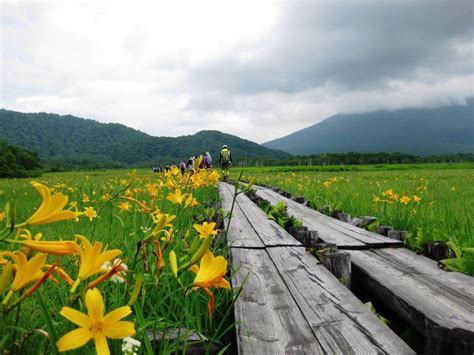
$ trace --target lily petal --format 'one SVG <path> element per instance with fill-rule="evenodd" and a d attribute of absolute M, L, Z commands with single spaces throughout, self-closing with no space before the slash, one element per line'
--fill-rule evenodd
<path fill-rule="evenodd" d="M 70 321 L 81 327 L 89 327 L 90 323 L 90 318 L 86 315 L 85 314 L 74 309 L 69 307 L 63 307 L 60 312 L 61 315 Z"/>
<path fill-rule="evenodd" d="M 116 322 L 112 325 L 106 325 L 108 326 L 103 329 L 103 334 L 107 337 L 113 339 L 119 339 L 134 335 L 135 334 L 134 323 L 126 321 L 119 321 L 117 322 Z"/>
<path fill-rule="evenodd" d="M 87 291 L 85 303 L 88 311 L 88 314 L 92 321 L 96 321 L 102 319 L 104 312 L 104 303 L 103 298 L 100 292 L 97 288 Z"/>
<path fill-rule="evenodd" d="M 78 348 L 84 345 L 91 339 L 92 335 L 90 331 L 86 328 L 81 327 L 67 333 L 62 337 L 58 341 L 56 344 L 58 348 L 58 350 L 62 352 Z"/>
<path fill-rule="evenodd" d="M 95 337 L 95 343 L 97 355 L 110 355 L 110 351 L 109 348 L 107 341 L 107 337 L 106 339 L 105 335 L 100 334 Z"/>
<path fill-rule="evenodd" d="M 105 323 L 111 323 L 116 322 L 130 314 L 131 314 L 131 308 L 128 306 L 123 306 L 112 311 L 105 315 L 103 321 Z"/>

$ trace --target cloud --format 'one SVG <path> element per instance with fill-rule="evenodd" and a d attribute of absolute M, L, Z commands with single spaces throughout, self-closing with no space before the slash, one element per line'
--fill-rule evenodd
<path fill-rule="evenodd" d="M 119 122 L 155 135 L 173 136 L 193 133 L 202 129 L 217 129 L 259 142 L 277 138 L 312 124 L 338 112 L 353 112 L 410 107 L 429 107 L 465 102 L 465 97 L 473 95 L 474 66 L 473 21 L 474 12 L 471 1 L 457 0 L 455 7 L 450 0 L 330 1 L 244 1 L 228 2 L 205 0 L 197 2 L 62 2 L 5 2 L 1 6 L 0 106 L 21 111 L 42 111 L 77 115 L 106 122 Z"/>

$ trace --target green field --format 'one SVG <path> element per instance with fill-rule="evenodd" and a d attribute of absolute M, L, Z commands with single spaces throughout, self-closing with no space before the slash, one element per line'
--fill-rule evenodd
<path fill-rule="evenodd" d="M 313 207 L 318 209 L 327 204 L 330 211 L 339 210 L 355 216 L 377 216 L 380 225 L 390 225 L 398 229 L 406 230 L 411 233 L 408 246 L 417 251 L 421 251 L 426 242 L 436 240 L 447 241 L 452 250 L 458 254 L 459 260 L 447 262 L 449 268 L 474 274 L 474 258 L 472 253 L 474 246 L 473 226 L 474 204 L 474 164 L 435 164 L 411 165 L 324 166 L 248 168 L 244 170 L 244 178 L 256 177 L 257 182 L 278 186 L 296 195 L 301 195 L 310 200 Z M 233 176 L 237 175 L 239 169 L 233 168 Z"/>
<path fill-rule="evenodd" d="M 142 343 L 139 352 L 154 353 L 153 345 L 145 334 L 147 330 L 155 333 L 173 328 L 184 328 L 181 338 L 187 338 L 185 331 L 196 331 L 208 339 L 205 346 L 221 349 L 228 345 L 233 331 L 232 310 L 233 292 L 225 287 L 228 279 L 226 262 L 227 250 L 220 235 L 214 236 L 215 228 L 200 232 L 192 226 L 212 220 L 218 195 L 216 186 L 218 174 L 198 170 L 193 176 L 177 174 L 154 174 L 148 171 L 139 171 L 136 178 L 127 170 L 46 174 L 35 180 L 48 187 L 52 196 L 61 193 L 69 197 L 63 209 L 75 213 L 79 217 L 50 223 L 32 224 L 19 228 L 19 224 L 29 219 L 42 203 L 42 198 L 28 179 L 0 179 L 0 315 L 0 353 L 56 353 L 56 343 L 62 336 L 78 327 L 60 314 L 62 307 L 70 307 L 82 313 L 93 312 L 86 305 L 90 289 L 97 288 L 104 298 L 106 312 L 131 304 L 131 313 L 122 320 L 133 323 L 134 337 Z M 104 265 L 78 282 L 81 270 L 87 267 L 86 262 L 102 264 L 101 254 L 93 253 L 83 259 L 77 251 L 71 255 L 47 255 L 45 265 L 41 267 L 42 273 L 50 270 L 55 261 L 60 262 L 51 275 L 27 298 L 30 288 L 40 283 L 39 275 L 35 275 L 41 265 L 29 268 L 14 257 L 21 252 L 29 261 L 42 259 L 43 253 L 13 242 L 25 240 L 21 235 L 37 237 L 42 233 L 41 241 L 74 241 L 86 256 L 85 242 L 76 235 L 81 234 L 92 243 L 103 243 L 101 251 L 118 249 L 121 253 L 111 263 L 123 261 L 128 270 L 122 265 L 116 267 L 112 274 Z M 111 324 L 107 336 L 111 353 L 120 353 L 125 332 L 120 333 Z M 101 346 L 99 340 L 92 340 L 83 346 L 78 346 L 83 341 L 78 334 L 75 343 L 77 353 L 94 353 L 94 344 Z M 163 340 L 160 346 L 162 352 L 176 352 L 176 344 Z M 181 201 L 168 199 L 178 188 L 188 195 Z M 9 233 L 9 216 L 14 217 L 15 230 Z M 58 273 L 59 267 L 71 277 L 69 281 Z M 7 202 L 13 205 L 16 213 L 8 213 Z M 109 326 L 101 319 L 96 329 Z M 82 213 L 88 209 L 98 214 L 90 213 L 91 218 Z M 177 217 L 167 223 L 166 214 Z M 85 332 L 94 338 L 98 333 L 88 333 L 86 328 Z M 176 255 L 176 268 L 171 253 Z M 95 307 L 101 302 L 95 297 Z M 25 284 L 17 287 L 20 280 Z M 205 257 L 208 262 L 203 266 Z"/>

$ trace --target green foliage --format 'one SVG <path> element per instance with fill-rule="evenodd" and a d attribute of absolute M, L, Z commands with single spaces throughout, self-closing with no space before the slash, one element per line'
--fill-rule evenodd
<path fill-rule="evenodd" d="M 445 259 L 440 261 L 443 266 L 447 269 L 453 271 L 457 271 L 469 274 L 474 276 L 474 249 L 472 239 L 462 239 L 451 237 L 447 243 L 451 251 L 453 251 L 455 257 L 453 258 Z"/>
<path fill-rule="evenodd" d="M 412 233 L 408 233 L 407 237 L 405 240 L 406 245 L 412 250 L 418 252 L 422 252 L 425 246 L 428 242 L 439 241 L 443 241 L 447 242 L 450 238 L 447 234 L 443 232 L 436 228 L 427 229 L 423 230 L 423 228 L 417 228 L 416 232 Z"/>
<path fill-rule="evenodd" d="M 0 141 L 0 178 L 8 177 L 9 178 L 33 177 L 41 175 L 41 167 L 39 158 L 37 153 L 29 151 L 13 145 L 11 145 L 3 141 Z"/>
<path fill-rule="evenodd" d="M 133 263 L 133 256 L 139 244 L 155 225 L 152 217 L 133 204 L 129 211 L 121 212 L 118 206 L 120 201 L 112 198 L 104 199 L 105 194 L 111 196 L 126 185 L 121 181 L 130 179 L 127 171 L 115 171 L 95 172 L 45 173 L 39 181 L 61 193 L 68 195 L 70 202 L 77 203 L 78 210 L 82 211 L 89 206 L 95 208 L 99 216 L 91 221 L 85 217 L 76 222 L 72 220 L 32 227 L 31 232 L 35 235 L 40 231 L 46 240 L 71 240 L 76 233 L 84 234 L 92 240 L 100 241 L 110 249 L 119 248 L 128 259 L 123 260 L 130 266 L 127 276 L 128 285 L 107 280 L 99 285 L 106 302 L 107 311 L 126 304 L 139 276 L 144 279 L 137 299 L 133 306 L 133 314 L 127 319 L 135 321 L 137 333 L 134 337 L 143 342 L 141 353 L 181 353 L 166 334 L 160 349 L 153 349 L 154 344 L 149 342 L 146 330 L 161 332 L 171 329 L 184 329 L 202 334 L 209 340 L 208 345 L 223 348 L 230 342 L 234 324 L 232 318 L 234 302 L 240 291 L 215 290 L 215 308 L 212 322 L 208 315 L 208 297 L 204 292 L 185 288 L 166 267 L 157 279 L 155 248 L 151 245 L 143 254 L 144 262 Z M 72 306 L 80 311 L 80 302 L 73 302 L 69 297 L 69 290 L 59 278 L 60 286 L 47 280 L 33 296 L 26 298 L 17 309 L 7 314 L 1 313 L 3 318 L 0 324 L 0 351 L 18 354 L 29 353 L 29 349 L 35 349 L 35 353 L 51 353 L 55 351 L 54 338 L 58 338 L 75 327 L 58 314 L 63 306 Z M 193 196 L 201 203 L 195 207 L 183 209 L 164 199 L 170 190 L 164 187 L 160 194 L 160 210 L 178 216 L 173 222 L 176 227 L 171 244 L 163 251 L 163 258 L 168 264 L 170 249 L 174 249 L 180 258 L 180 265 L 193 255 L 192 245 L 195 240 L 199 248 L 200 239 L 193 227 L 196 215 L 209 221 L 216 211 L 212 207 L 219 199 L 218 190 L 212 186 L 193 191 Z M 29 179 L 1 179 L 0 184 L 0 213 L 4 213 L 5 219 L 0 220 L 0 229 L 9 226 L 15 208 L 9 206 L 8 201 L 14 201 L 18 215 L 17 222 L 25 221 L 41 203 L 41 198 L 31 185 Z M 141 190 L 139 199 L 148 201 L 146 186 L 163 178 L 163 174 L 153 174 L 148 169 L 139 172 L 135 187 Z M 228 257 L 228 248 L 219 240 L 211 246 L 213 253 Z M 71 276 L 76 275 L 77 263 L 72 260 L 61 265 Z M 112 355 L 120 353 L 121 340 L 108 340 Z M 185 272 L 180 280 L 186 285 L 190 284 L 195 276 L 192 272 Z M 74 353 L 81 354 L 96 353 L 90 343 Z M 90 196 L 90 201 L 83 201 L 83 195 Z M 4 242 L 0 249 L 10 248 Z M 192 345 L 186 342 L 183 349 Z M 0 300 L 5 295 L 0 292 Z"/>
<path fill-rule="evenodd" d="M 278 162 L 279 165 L 288 166 L 332 166 L 333 171 L 341 170 L 345 170 L 344 166 L 373 164 L 378 165 L 373 168 L 383 169 L 385 164 L 409 164 L 432 163 L 447 163 L 474 162 L 474 154 L 470 153 L 462 153 L 441 155 L 423 156 L 418 156 L 410 154 L 396 152 L 392 153 L 383 152 L 371 153 L 349 152 L 345 153 L 333 153 L 302 156 L 293 156 Z M 339 165 L 337 168 L 335 165 Z"/>
<path fill-rule="evenodd" d="M 276 186 L 298 196 L 304 196 L 312 208 L 319 210 L 325 205 L 329 215 L 335 208 L 353 216 L 374 216 L 378 219 L 367 229 L 374 231 L 378 225 L 388 225 L 408 232 L 406 246 L 416 251 L 422 251 L 428 241 L 444 241 L 455 255 L 454 258 L 443 260 L 442 263 L 447 269 L 461 271 L 474 276 L 474 260 L 472 252 L 474 248 L 474 240 L 472 227 L 472 217 L 474 213 L 474 164 L 406 164 L 404 165 L 386 165 L 382 168 L 373 165 L 347 166 L 345 168 L 354 170 L 340 171 L 324 170 L 331 167 L 318 166 L 249 168 L 245 169 L 245 176 L 257 178 L 256 185 L 265 184 Z M 400 201 L 402 197 L 410 198 L 406 204 Z"/>
<path fill-rule="evenodd" d="M 286 153 L 269 149 L 250 141 L 216 131 L 202 131 L 192 135 L 174 138 L 170 137 L 154 137 L 120 124 L 111 123 L 107 124 L 68 115 L 64 116 L 44 113 L 23 113 L 5 110 L 0 110 L 0 137 L 9 142 L 25 148 L 35 150 L 50 168 L 57 171 L 74 168 L 92 168 L 134 166 L 147 166 L 171 163 L 177 164 L 182 160 L 186 160 L 192 155 L 204 154 L 208 150 L 211 154 L 216 165 L 221 147 L 225 144 L 229 146 L 236 163 L 245 161 L 250 163 L 256 160 L 264 162 L 278 160 L 290 156 Z"/>
<path fill-rule="evenodd" d="M 264 210 L 267 214 L 269 218 L 277 222 L 282 228 L 287 229 L 291 227 L 297 227 L 302 226 L 302 222 L 293 216 L 287 216 L 287 208 L 285 204 L 281 201 L 276 204 L 272 206 L 266 202 L 266 206 Z"/>
<path fill-rule="evenodd" d="M 365 304 L 371 311 L 374 314 L 384 323 L 389 326 L 391 325 L 391 322 L 389 320 L 378 313 L 372 303 L 372 302 L 368 301 L 370 302 L 366 302 Z"/>

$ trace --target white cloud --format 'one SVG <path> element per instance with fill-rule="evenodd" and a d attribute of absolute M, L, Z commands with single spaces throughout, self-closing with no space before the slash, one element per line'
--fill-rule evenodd
<path fill-rule="evenodd" d="M 439 106 L 455 102 L 462 103 L 466 96 L 473 96 L 473 71 L 472 6 L 461 0 L 455 8 L 447 1 L 438 1 L 434 7 L 427 1 L 358 2 L 242 1 L 229 2 L 211 1 L 145 1 L 141 2 L 77 1 L 62 2 L 20 1 L 1 3 L 0 107 L 29 112 L 42 111 L 76 115 L 105 122 L 119 122 L 154 135 L 175 135 L 191 134 L 202 129 L 217 129 L 259 142 L 276 138 L 319 121 L 337 112 L 352 112 L 409 107 Z"/>

